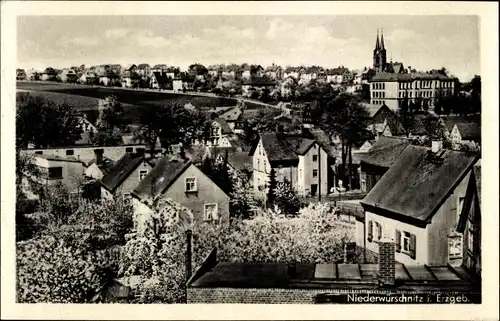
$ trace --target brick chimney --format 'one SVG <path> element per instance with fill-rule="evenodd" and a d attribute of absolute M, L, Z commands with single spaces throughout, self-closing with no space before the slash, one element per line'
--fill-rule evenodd
<path fill-rule="evenodd" d="M 395 284 L 395 247 L 394 240 L 386 238 L 384 238 L 378 242 L 379 247 L 378 268 L 378 277 L 379 285 L 383 287 L 392 286 Z"/>

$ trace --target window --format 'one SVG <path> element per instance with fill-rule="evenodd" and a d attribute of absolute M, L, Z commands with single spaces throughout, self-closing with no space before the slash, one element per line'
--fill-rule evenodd
<path fill-rule="evenodd" d="M 74 150 L 66 150 L 66 155 L 69 156 L 75 155 L 74 154 Z"/>
<path fill-rule="evenodd" d="M 139 181 L 141 181 L 145 178 L 148 173 L 148 170 L 140 170 L 139 173 Z"/>
<path fill-rule="evenodd" d="M 372 242 L 373 228 L 373 221 L 370 220 L 368 223 L 368 236 L 367 238 L 369 242 Z"/>
<path fill-rule="evenodd" d="M 313 162 L 317 162 L 318 160 L 318 155 L 313 155 L 313 159 L 312 157 L 313 161 Z"/>
<path fill-rule="evenodd" d="M 263 167 L 264 172 L 266 172 L 267 164 L 266 160 L 263 160 L 263 165 L 264 169 Z"/>
<path fill-rule="evenodd" d="M 61 179 L 62 177 L 62 167 L 54 167 L 52 168 L 48 168 L 48 178 L 51 179 Z"/>
<path fill-rule="evenodd" d="M 319 170 L 315 169 L 313 171 L 313 177 L 317 177 L 318 175 L 318 171 Z"/>
<path fill-rule="evenodd" d="M 185 191 L 188 192 L 193 192 L 197 191 L 197 189 L 196 178 L 192 177 L 187 177 L 185 180 Z"/>
<path fill-rule="evenodd" d="M 210 221 L 217 220 L 218 218 L 218 207 L 216 203 L 211 203 L 213 204 L 205 204 L 204 207 L 204 217 L 205 221 Z"/>
<path fill-rule="evenodd" d="M 133 148 L 132 147 L 128 147 L 125 149 L 126 153 L 132 153 L 133 152 Z"/>
<path fill-rule="evenodd" d="M 415 259 L 416 255 L 416 237 L 415 235 L 405 231 L 401 232 L 403 231 L 396 230 L 396 251 L 399 252 L 409 255 L 412 259 Z"/>
<path fill-rule="evenodd" d="M 462 235 L 457 234 L 455 235 L 449 236 L 449 258 L 452 259 L 461 258 L 462 256 Z"/>
<path fill-rule="evenodd" d="M 260 159 L 257 159 L 257 170 L 260 171 Z"/>
<path fill-rule="evenodd" d="M 361 187 L 363 192 L 366 192 L 366 180 L 362 180 L 361 183 Z"/>
<path fill-rule="evenodd" d="M 42 155 L 43 153 L 43 151 L 35 151 L 35 154 Z"/>

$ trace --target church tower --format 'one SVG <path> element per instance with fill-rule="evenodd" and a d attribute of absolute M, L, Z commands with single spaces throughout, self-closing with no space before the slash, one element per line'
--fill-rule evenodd
<path fill-rule="evenodd" d="M 380 39 L 379 38 L 379 32 L 377 28 L 377 35 L 375 47 L 373 54 L 373 68 L 378 72 L 384 71 L 386 70 L 387 62 L 387 56 L 384 42 L 383 31 L 382 32 Z"/>

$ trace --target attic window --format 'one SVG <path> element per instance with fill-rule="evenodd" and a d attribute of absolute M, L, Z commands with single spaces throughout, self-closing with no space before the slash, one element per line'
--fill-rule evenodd
<path fill-rule="evenodd" d="M 196 192 L 197 190 L 197 182 L 195 177 L 186 177 L 185 180 L 185 192 Z"/>
<path fill-rule="evenodd" d="M 66 155 L 69 156 L 75 155 L 74 154 L 74 150 L 66 150 Z"/>
<path fill-rule="evenodd" d="M 127 147 L 129 148 L 126 148 L 125 152 L 126 150 L 126 153 L 132 153 L 133 152 L 133 148 L 131 147 Z"/>

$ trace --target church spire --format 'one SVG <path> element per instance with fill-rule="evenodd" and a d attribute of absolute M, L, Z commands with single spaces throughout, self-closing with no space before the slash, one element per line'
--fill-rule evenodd
<path fill-rule="evenodd" d="M 377 29 L 377 36 L 376 41 L 375 50 L 379 50 L 380 49 L 379 34 L 379 29 Z"/>
<path fill-rule="evenodd" d="M 381 31 L 381 49 L 384 50 L 385 50 L 384 40 L 383 35 L 383 28 Z"/>

